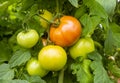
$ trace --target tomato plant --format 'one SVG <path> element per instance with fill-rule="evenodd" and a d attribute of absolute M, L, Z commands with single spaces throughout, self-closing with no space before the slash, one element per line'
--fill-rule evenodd
<path fill-rule="evenodd" d="M 44 28 L 48 28 L 49 23 L 47 22 L 48 21 L 52 20 L 53 16 L 52 13 L 47 10 L 45 10 L 45 9 L 41 10 L 41 13 L 40 15 L 42 18 L 40 18 L 40 23 L 42 25 L 42 27 L 44 27 Z M 48 20 L 46 21 L 46 20 Z"/>
<path fill-rule="evenodd" d="M 69 49 L 70 54 L 73 59 L 75 59 L 80 56 L 86 57 L 87 54 L 95 50 L 95 48 L 94 43 L 92 39 L 88 37 L 84 38 L 80 38 L 77 42 L 77 43 L 74 44 L 76 45 L 71 46 Z"/>
<path fill-rule="evenodd" d="M 39 75 L 41 77 L 45 77 L 43 76 L 47 75 L 48 71 L 42 68 L 38 60 L 34 58 L 31 58 L 27 63 L 26 67 L 27 71 L 30 75 Z"/>
<path fill-rule="evenodd" d="M 120 0 L 61 0 L 63 1 L 57 0 L 51 0 L 53 1 L 47 0 L 0 0 L 0 83 L 18 83 L 16 82 L 23 83 L 115 83 L 119 82 L 120 76 Z M 37 59 L 32 58 L 34 57 L 38 57 Z"/>
<path fill-rule="evenodd" d="M 59 45 L 63 47 L 70 46 L 74 44 L 79 38 L 81 34 L 82 29 L 81 26 L 80 22 L 75 18 L 71 16 L 64 16 L 60 18 L 60 22 L 58 26 L 56 28 L 53 24 L 50 28 L 50 40 L 56 44 L 57 45 Z"/>
<path fill-rule="evenodd" d="M 38 57 L 39 62 L 40 62 L 42 67 L 47 70 L 52 71 L 58 71 L 62 69 L 65 65 L 67 61 L 67 55 L 64 49 L 61 47 L 59 46 L 50 45 L 43 47 L 40 51 Z"/>
<path fill-rule="evenodd" d="M 32 47 L 38 42 L 39 36 L 37 32 L 35 30 L 29 29 L 30 30 L 20 32 L 19 34 L 18 32 L 17 39 L 18 44 L 26 48 L 31 48 Z"/>

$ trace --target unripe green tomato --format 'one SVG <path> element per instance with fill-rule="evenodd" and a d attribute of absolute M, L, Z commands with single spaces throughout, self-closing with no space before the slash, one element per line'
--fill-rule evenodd
<path fill-rule="evenodd" d="M 9 14 L 9 18 L 12 20 L 15 20 L 17 18 L 15 14 L 16 13 L 12 11 L 16 9 L 15 8 L 16 4 L 11 4 L 13 5 L 8 6 L 8 10 L 7 10 Z"/>
<path fill-rule="evenodd" d="M 31 58 L 27 63 L 26 67 L 27 69 L 28 74 L 31 75 L 40 75 L 38 76 L 43 77 L 47 75 L 48 73 L 48 71 L 42 68 L 39 62 L 36 58 Z"/>
<path fill-rule="evenodd" d="M 39 15 L 49 21 L 50 21 L 53 17 L 52 13 L 47 10 L 44 9 L 42 14 Z M 40 23 L 43 28 L 47 28 L 48 26 L 48 22 L 41 18 L 40 19 Z"/>
<path fill-rule="evenodd" d="M 58 71 L 62 69 L 65 65 L 67 61 L 67 55 L 65 51 L 62 47 L 55 45 L 50 45 L 43 47 L 40 51 L 38 57 L 39 62 L 40 62 L 42 67 L 47 70 L 52 71 Z"/>
<path fill-rule="evenodd" d="M 95 50 L 94 42 L 93 42 L 92 38 L 86 37 L 87 38 L 82 38 L 77 41 L 77 43 L 76 43 L 72 46 L 69 48 L 70 56 L 74 59 L 75 59 L 80 56 L 83 56 L 85 58 L 87 54 Z"/>
<path fill-rule="evenodd" d="M 31 48 L 32 47 L 38 42 L 39 36 L 36 30 L 32 29 L 28 29 L 27 31 L 22 31 L 18 33 L 17 38 L 17 43 L 21 46 L 27 48 Z"/>

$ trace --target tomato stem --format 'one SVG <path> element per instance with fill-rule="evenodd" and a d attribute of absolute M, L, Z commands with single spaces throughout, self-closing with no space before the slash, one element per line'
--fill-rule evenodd
<path fill-rule="evenodd" d="M 59 13 L 59 0 L 56 0 L 56 12 Z"/>
<path fill-rule="evenodd" d="M 64 72 L 66 68 L 66 66 L 59 72 L 58 83 L 63 83 L 64 81 Z"/>
<path fill-rule="evenodd" d="M 94 44 L 98 47 L 102 49 L 103 47 L 99 42 L 95 41 L 94 40 Z"/>
<path fill-rule="evenodd" d="M 23 23 L 22 26 L 23 29 L 26 33 L 28 30 L 28 28 L 26 23 Z"/>

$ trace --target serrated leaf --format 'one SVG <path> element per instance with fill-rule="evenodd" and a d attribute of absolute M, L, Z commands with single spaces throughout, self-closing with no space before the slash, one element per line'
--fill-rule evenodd
<path fill-rule="evenodd" d="M 47 83 L 43 80 L 38 76 L 31 76 L 29 81 L 32 83 Z"/>
<path fill-rule="evenodd" d="M 97 2 L 101 4 L 109 16 L 112 17 L 114 13 L 116 5 L 116 0 L 108 0 L 110 1 L 104 0 L 96 0 Z M 112 4 L 111 5 L 111 3 L 112 3 Z"/>
<path fill-rule="evenodd" d="M 30 83 L 28 81 L 24 80 L 17 80 L 19 79 L 11 80 L 6 80 L 0 79 L 0 83 Z"/>
<path fill-rule="evenodd" d="M 79 4 L 78 3 L 79 0 L 68 0 L 74 7 L 78 8 Z"/>
<path fill-rule="evenodd" d="M 104 67 L 102 62 L 102 58 L 100 54 L 99 53 L 95 51 L 95 52 L 89 54 L 88 57 L 93 60 L 93 61 L 90 66 L 91 66 L 92 71 L 93 69 L 94 78 L 94 82 L 92 83 L 113 83 L 110 79 L 107 73 L 107 72 Z"/>
<path fill-rule="evenodd" d="M 94 83 L 115 83 L 111 81 L 106 71 L 103 66 L 103 64 L 99 61 L 93 61 L 92 65 L 91 63 L 91 68 L 92 68 L 94 72 L 92 73 L 95 75 L 94 78 Z"/>
<path fill-rule="evenodd" d="M 106 71 L 103 66 L 103 64 L 99 61 L 93 61 L 91 65 L 91 67 L 93 70 L 93 74 L 95 75 L 94 78 L 94 83 L 115 83 L 111 81 Z"/>
<path fill-rule="evenodd" d="M 90 17 L 86 14 L 84 15 L 80 18 L 80 20 L 84 27 L 83 30 L 82 35 L 84 36 L 89 35 L 93 27 L 92 26 L 92 22 Z"/>
<path fill-rule="evenodd" d="M 84 28 L 83 29 L 82 36 L 92 35 L 96 27 L 100 22 L 101 20 L 99 16 L 94 16 L 90 17 L 90 16 L 86 14 L 84 15 L 80 18 L 81 23 L 82 23 Z"/>
<path fill-rule="evenodd" d="M 102 56 L 96 51 L 89 53 L 88 56 L 91 60 L 101 61 L 102 60 Z"/>
<path fill-rule="evenodd" d="M 19 50 L 15 52 L 11 58 L 9 62 L 11 68 L 12 67 L 19 66 L 23 64 L 28 61 L 31 57 L 31 55 L 29 51 L 27 50 Z"/>
<path fill-rule="evenodd" d="M 90 15 L 96 15 L 101 17 L 102 18 L 107 19 L 108 17 L 108 16 L 106 12 L 102 6 L 96 1 L 94 0 L 83 0 L 84 4 L 87 5 L 88 8 L 90 8 Z"/>
<path fill-rule="evenodd" d="M 31 83 L 47 83 L 42 79 L 39 77 L 41 76 L 28 76 L 27 74 L 23 74 L 25 80 L 26 80 Z"/>
<path fill-rule="evenodd" d="M 10 65 L 8 64 L 1 64 L 0 67 L 0 79 L 10 80 L 14 78 L 14 70 L 12 69 L 10 69 Z M 1 83 L 1 82 L 0 81 L 0 83 Z"/>
<path fill-rule="evenodd" d="M 92 75 L 89 71 L 88 68 L 89 65 L 87 63 L 87 65 L 80 63 L 74 63 L 71 65 L 72 73 L 72 74 L 76 75 L 77 81 L 80 83 L 92 83 L 93 80 Z M 86 70 L 86 68 L 87 68 L 87 69 Z"/>

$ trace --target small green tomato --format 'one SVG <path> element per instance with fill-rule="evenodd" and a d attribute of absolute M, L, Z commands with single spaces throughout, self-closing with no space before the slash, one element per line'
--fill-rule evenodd
<path fill-rule="evenodd" d="M 39 35 L 38 35 L 37 31 L 36 31 L 32 29 L 28 29 L 27 31 L 22 31 L 18 33 L 17 38 L 17 43 L 21 46 L 25 48 L 31 48 L 37 43 L 39 39 Z"/>

